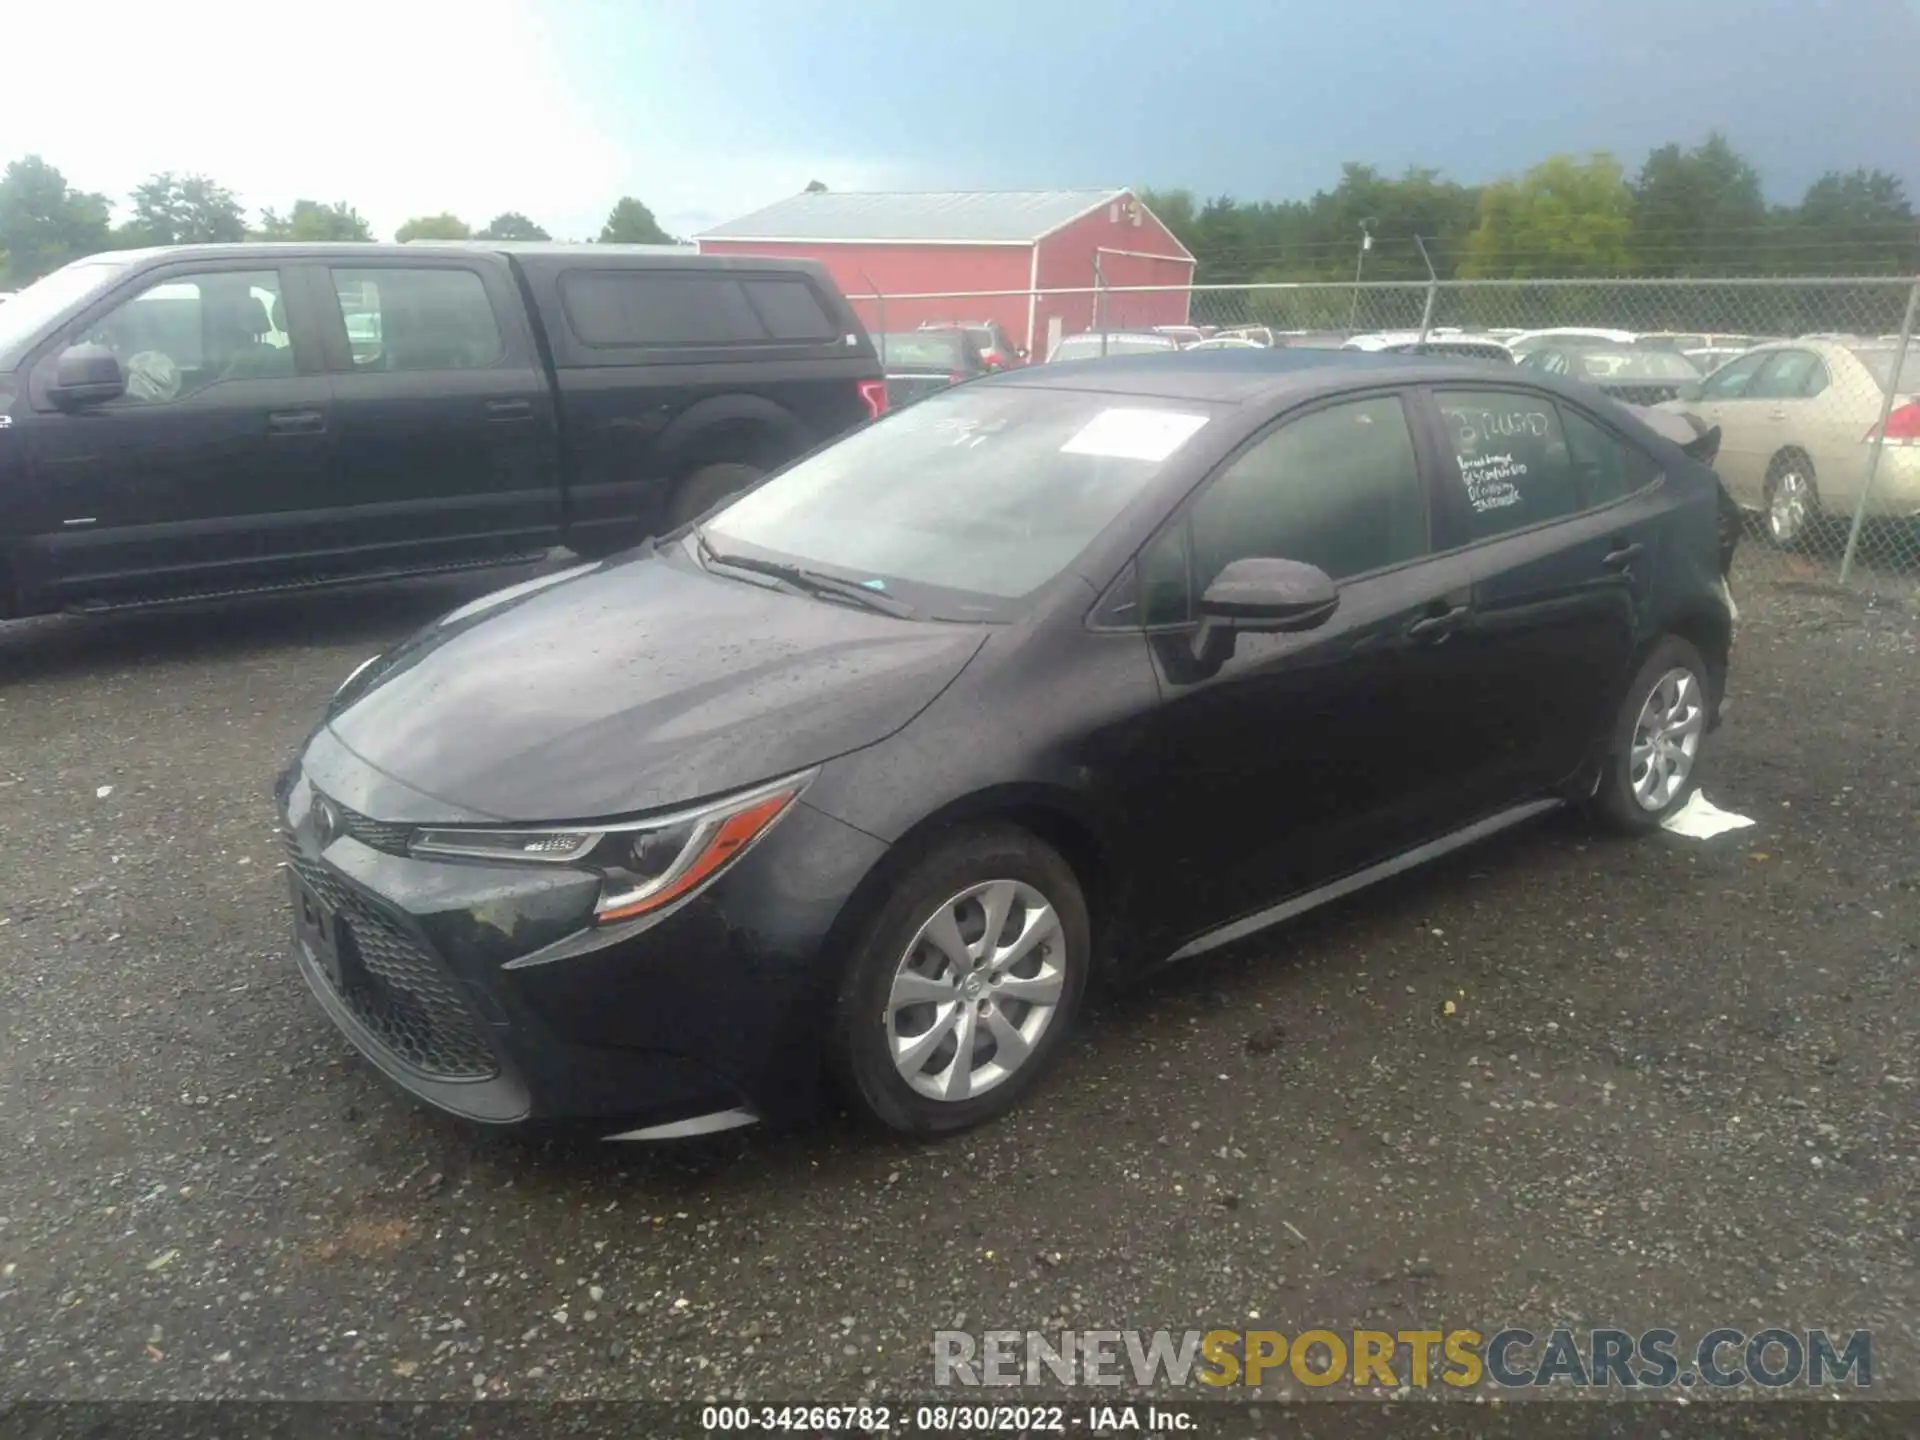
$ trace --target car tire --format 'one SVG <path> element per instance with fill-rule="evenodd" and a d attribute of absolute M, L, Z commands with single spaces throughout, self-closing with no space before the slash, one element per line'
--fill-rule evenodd
<path fill-rule="evenodd" d="M 1819 527 L 1822 513 L 1812 465 L 1809 458 L 1797 452 L 1788 452 L 1776 457 L 1770 466 L 1763 494 L 1762 526 L 1769 542 L 1779 549 L 1789 551 L 1803 547 Z"/>
<path fill-rule="evenodd" d="M 1613 828 L 1629 832 L 1650 831 L 1687 803 L 1699 782 L 1701 753 L 1707 730 L 1711 690 L 1709 670 L 1697 649 L 1682 637 L 1669 635 L 1656 644 L 1632 679 L 1610 732 L 1608 752 L 1594 804 L 1601 818 Z"/>
<path fill-rule="evenodd" d="M 766 472 L 760 467 L 740 461 L 713 462 L 689 474 L 676 488 L 669 503 L 665 529 L 672 530 L 695 520 L 727 499 L 760 479 Z"/>
<path fill-rule="evenodd" d="M 835 1000 L 830 1059 L 847 1096 L 866 1118 L 892 1131 L 925 1137 L 962 1130 L 1010 1110 L 1056 1059 L 1077 1018 L 1091 967 L 1091 928 L 1084 896 L 1072 869 L 1056 851 L 1018 826 L 991 824 L 951 832 L 918 857 L 896 881 L 855 944 Z M 989 904 L 1002 915 L 1001 945 L 990 953 L 985 934 Z M 1021 1055 L 1011 1066 L 1005 1061 L 1017 1043 Z"/>

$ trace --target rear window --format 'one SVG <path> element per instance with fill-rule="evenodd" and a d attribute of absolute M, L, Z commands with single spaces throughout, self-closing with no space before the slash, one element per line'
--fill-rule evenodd
<path fill-rule="evenodd" d="M 950 369 L 958 368 L 967 361 L 962 338 L 959 332 L 930 331 L 884 334 L 871 337 L 884 365 L 933 366 Z"/>
<path fill-rule="evenodd" d="M 602 348 L 648 348 L 682 346 L 726 346 L 784 343 L 821 343 L 839 338 L 839 328 L 809 284 L 800 277 L 745 277 L 686 271 L 576 271 L 563 276 L 560 289 L 566 320 L 582 344 Z"/>
<path fill-rule="evenodd" d="M 1882 390 L 1892 389 L 1897 393 L 1911 393 L 1920 390 L 1920 344 L 1909 348 L 1900 372 L 1897 384 L 1893 383 L 1895 358 L 1899 351 L 1892 347 L 1880 349 L 1854 349 L 1853 354 L 1872 374 Z"/>

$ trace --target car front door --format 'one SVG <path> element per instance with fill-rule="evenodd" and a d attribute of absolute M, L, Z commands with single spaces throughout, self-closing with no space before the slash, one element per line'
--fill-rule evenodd
<path fill-rule="evenodd" d="M 254 259 L 179 265 L 142 274 L 52 340 L 32 362 L 28 435 L 31 516 L 22 589 L 54 604 L 130 601 L 248 586 L 280 578 L 298 548 L 292 519 L 324 503 L 330 464 L 330 396 L 311 315 L 281 268 Z M 51 397 L 60 353 L 79 342 L 105 345 L 117 355 L 129 381 L 124 396 L 65 411 Z"/>
<path fill-rule="evenodd" d="M 1464 620 L 1468 588 L 1464 560 L 1430 555 L 1428 501 L 1404 399 L 1397 393 L 1332 402 L 1279 422 L 1225 463 L 1138 558 L 1139 605 L 1165 697 L 1158 720 L 1159 800 L 1145 823 L 1162 827 L 1173 862 L 1163 881 L 1176 942 L 1410 847 L 1451 826 L 1474 742 L 1449 677 L 1452 631 Z M 1240 634 L 1230 657 L 1215 670 L 1194 663 L 1197 599 L 1227 563 L 1253 555 L 1317 564 L 1339 584 L 1339 608 L 1322 627 L 1300 634 Z"/>
<path fill-rule="evenodd" d="M 333 490 L 340 509 L 326 540 L 329 547 L 354 553 L 358 565 L 412 566 L 528 552 L 557 542 L 562 519 L 553 395 L 542 372 L 521 303 L 504 268 L 459 257 L 424 255 L 416 261 L 337 261 L 314 271 L 317 304 L 326 316 L 335 428 Z"/>
<path fill-rule="evenodd" d="M 1472 623 L 1457 636 L 1454 678 L 1473 714 L 1479 766 L 1474 777 L 1473 809 L 1491 811 L 1548 793 L 1576 776 L 1610 722 L 1643 626 L 1668 501 L 1652 458 L 1576 406 L 1531 389 L 1439 388 L 1429 396 L 1444 463 L 1435 513 L 1439 544 L 1459 551 L 1470 567 Z"/>

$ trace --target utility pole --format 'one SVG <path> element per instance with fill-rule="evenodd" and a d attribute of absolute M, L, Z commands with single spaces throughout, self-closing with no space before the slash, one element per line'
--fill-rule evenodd
<path fill-rule="evenodd" d="M 1373 238 L 1370 231 L 1371 220 L 1360 221 L 1361 241 L 1357 252 L 1354 288 L 1350 309 L 1349 330 L 1356 328 L 1358 299 L 1366 252 L 1372 248 Z"/>

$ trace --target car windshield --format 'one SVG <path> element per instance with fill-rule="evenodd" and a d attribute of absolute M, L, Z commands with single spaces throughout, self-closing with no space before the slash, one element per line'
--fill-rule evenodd
<path fill-rule="evenodd" d="M 962 335 L 957 331 L 915 331 L 875 335 L 872 339 L 884 365 L 924 367 L 951 370 L 961 368 L 966 359 Z"/>
<path fill-rule="evenodd" d="M 703 529 L 710 548 L 722 555 L 745 548 L 847 579 L 906 601 L 922 615 L 953 619 L 1001 618 L 1012 608 L 1005 603 L 1038 589 L 1065 569 L 1165 467 L 1173 455 L 1211 418 L 1205 404 L 989 384 L 952 389 L 871 425 L 793 465 L 715 515 Z"/>
<path fill-rule="evenodd" d="M 50 321 L 126 267 L 127 262 L 114 260 L 89 260 L 65 266 L 13 295 L 0 310 L 0 362 L 13 363 L 32 344 Z"/>
<path fill-rule="evenodd" d="M 1899 394 L 1920 393 L 1920 343 L 1910 346 L 1899 373 L 1898 383 L 1893 383 L 1895 358 L 1898 353 L 1897 347 L 1875 348 L 1857 348 L 1852 352 L 1869 370 L 1882 390 L 1890 389 Z"/>
<path fill-rule="evenodd" d="M 1169 337 L 1160 335 L 1109 334 L 1104 337 L 1096 333 L 1073 336 L 1062 341 L 1053 352 L 1052 359 L 1059 361 L 1097 357 L 1103 355 L 1158 353 L 1178 349 L 1177 343 Z"/>

